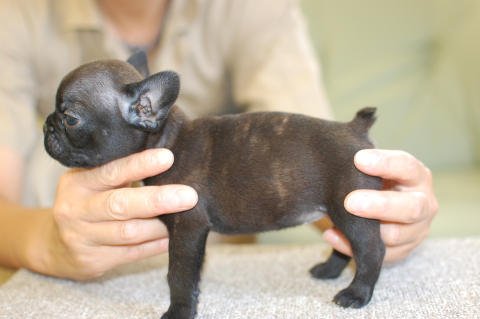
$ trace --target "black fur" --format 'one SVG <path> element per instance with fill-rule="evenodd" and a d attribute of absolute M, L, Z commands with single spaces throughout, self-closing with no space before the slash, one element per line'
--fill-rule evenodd
<path fill-rule="evenodd" d="M 370 301 L 386 249 L 380 237 L 379 221 L 357 217 L 347 212 L 344 207 L 344 198 L 352 191 L 358 189 L 381 189 L 382 180 L 362 173 L 355 168 L 353 158 L 358 150 L 375 147 L 368 136 L 368 130 L 374 122 L 375 108 L 361 109 L 350 123 L 339 123 L 295 114 L 272 112 L 238 114 L 189 120 L 178 107 L 172 106 L 179 92 L 179 78 L 174 72 L 160 72 L 145 79 L 127 63 L 113 60 L 101 60 L 84 65 L 67 75 L 60 85 L 57 95 L 56 111 L 49 116 L 44 127 L 46 148 L 51 156 L 70 167 L 94 167 L 147 148 L 169 148 L 175 156 L 175 164 L 165 173 L 144 180 L 146 185 L 184 184 L 193 187 L 199 195 L 198 204 L 192 209 L 184 212 L 158 216 L 168 228 L 170 239 L 168 280 L 171 292 L 171 306 L 162 318 L 193 318 L 196 313 L 201 268 L 203 263 L 207 234 L 212 230 L 225 234 L 246 234 L 285 228 L 317 220 L 326 213 L 345 235 L 351 244 L 357 268 L 355 277 L 350 285 L 335 296 L 334 301 L 344 307 L 362 307 Z M 313 268 L 311 272 L 316 279 L 336 278 L 351 259 L 335 250 L 328 261 Z M 67 115 L 76 119 L 75 125 L 65 125 Z"/>

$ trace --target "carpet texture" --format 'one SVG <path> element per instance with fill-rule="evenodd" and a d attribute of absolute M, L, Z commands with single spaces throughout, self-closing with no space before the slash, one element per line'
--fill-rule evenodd
<path fill-rule="evenodd" d="M 361 309 L 342 309 L 331 302 L 334 295 L 349 284 L 354 275 L 354 264 L 350 264 L 338 279 L 322 281 L 311 278 L 308 269 L 329 256 L 330 248 L 325 244 L 277 246 L 249 245 L 240 246 L 226 245 L 208 247 L 202 279 L 198 318 L 251 318 L 255 319 L 272 318 L 363 318 L 367 319 L 376 318 L 480 318 L 480 237 L 427 240 L 406 259 L 396 263 L 383 266 L 371 303 Z M 155 318 L 159 318 L 169 305 L 169 291 L 166 279 L 168 259 L 166 254 L 137 263 L 120 267 L 107 273 L 103 277 L 81 283 L 43 276 L 26 270 L 19 270 L 0 290 L 0 318 Z"/>

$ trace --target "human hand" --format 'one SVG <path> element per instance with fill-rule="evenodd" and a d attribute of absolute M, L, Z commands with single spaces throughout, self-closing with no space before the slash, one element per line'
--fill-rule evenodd
<path fill-rule="evenodd" d="M 432 187 L 432 176 L 430 170 L 410 154 L 402 151 L 393 151 L 373 149 L 359 151 L 355 157 L 355 165 L 362 172 L 369 175 L 382 177 L 384 181 L 382 191 L 366 190 L 357 190 L 349 194 L 345 200 L 345 207 L 348 212 L 361 217 L 381 220 L 381 236 L 386 246 L 385 262 L 393 262 L 404 258 L 425 239 L 429 232 L 430 225 L 438 210 L 438 204 Z M 336 229 L 329 229 L 323 233 L 324 239 L 340 252 L 352 257 L 352 252 L 348 242 L 341 232 Z"/>
<path fill-rule="evenodd" d="M 177 185 L 154 186 L 135 188 L 128 187 L 131 182 L 159 174 L 170 168 L 173 163 L 173 154 L 165 149 L 149 150 L 123 158 L 93 169 L 71 169 L 60 178 L 53 213 L 50 220 L 50 240 L 47 244 L 50 251 L 40 272 L 53 276 L 75 279 L 85 279 L 102 275 L 106 271 L 120 265 L 136 261 L 165 252 L 168 248 L 168 233 L 165 227 L 156 216 L 168 213 L 174 213 L 192 208 L 196 203 L 198 198 L 196 192 L 188 186 Z"/>

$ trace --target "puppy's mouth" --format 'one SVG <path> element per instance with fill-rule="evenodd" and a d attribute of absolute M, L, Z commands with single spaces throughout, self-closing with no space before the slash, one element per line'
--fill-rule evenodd
<path fill-rule="evenodd" d="M 44 131 L 44 145 L 46 150 L 49 155 L 58 160 L 59 155 L 61 154 L 63 149 L 61 146 L 59 141 L 56 136 L 54 131 L 52 130 L 45 132 L 45 128 Z"/>
<path fill-rule="evenodd" d="M 79 167 L 83 168 L 92 167 L 89 158 L 85 154 L 79 153 L 72 151 L 68 145 L 68 141 L 66 141 L 65 134 L 62 128 L 55 124 L 54 120 L 50 115 L 46 121 L 43 128 L 44 138 L 44 145 L 45 149 L 50 156 L 61 163 L 63 165 L 70 168 Z"/>

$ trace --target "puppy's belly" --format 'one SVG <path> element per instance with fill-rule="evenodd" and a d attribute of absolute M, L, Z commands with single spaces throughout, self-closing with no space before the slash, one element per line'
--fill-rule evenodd
<path fill-rule="evenodd" d="M 314 222 L 319 220 L 326 216 L 326 210 L 322 205 L 317 208 L 303 211 L 296 210 L 292 210 L 288 213 L 278 214 L 274 211 L 268 212 L 263 212 L 263 214 L 259 214 L 260 212 L 253 214 L 255 217 L 246 212 L 238 212 L 235 214 L 219 214 L 210 214 L 210 220 L 212 224 L 212 230 L 216 231 L 223 234 L 248 234 L 276 230 Z"/>
<path fill-rule="evenodd" d="M 288 227 L 306 224 L 314 222 L 319 220 L 325 217 L 326 216 L 325 209 L 321 208 L 321 209 L 313 211 L 300 214 L 289 214 L 282 217 L 278 220 L 278 224 L 284 227 Z"/>

